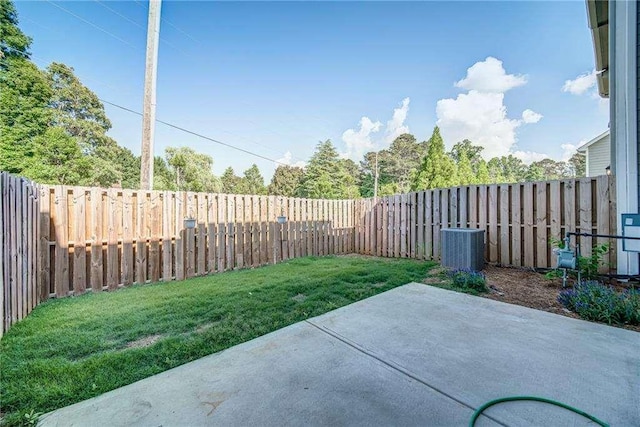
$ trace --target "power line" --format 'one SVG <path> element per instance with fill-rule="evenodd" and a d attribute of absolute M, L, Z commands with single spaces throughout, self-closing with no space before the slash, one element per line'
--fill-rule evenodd
<path fill-rule="evenodd" d="M 114 9 L 108 6 L 104 3 L 99 0 L 93 0 L 98 4 L 120 17 L 131 23 L 137 27 L 142 29 L 146 31 L 146 27 Z M 187 53 L 172 43 L 161 37 L 160 36 L 160 41 L 170 47 L 176 50 L 184 55 L 189 58 L 195 59 L 195 57 Z"/>
<path fill-rule="evenodd" d="M 201 42 L 192 36 L 188 33 L 165 18 L 161 18 L 161 21 L 177 30 L 177 31 L 181 33 L 195 42 L 199 44 L 201 44 Z M 137 0 L 134 0 L 134 3 L 140 7 L 146 10 L 147 8 L 143 3 Z"/>
<path fill-rule="evenodd" d="M 222 145 L 247 154 L 284 166 L 291 166 L 276 160 L 247 150 L 215 139 L 201 134 L 162 120 L 156 119 L 157 122 L 180 131 L 187 133 L 212 142 Z M 100 98 L 100 101 L 112 106 L 137 115 L 142 116 L 142 113 Z"/>
<path fill-rule="evenodd" d="M 95 2 L 99 4 L 113 13 L 119 16 L 129 22 L 140 28 L 145 29 L 145 27 L 137 22 L 124 15 L 112 8 L 108 6 L 104 3 L 99 0 L 95 0 Z"/>
<path fill-rule="evenodd" d="M 135 49 L 139 48 L 125 40 L 112 33 L 105 29 L 82 17 L 59 5 L 55 3 L 50 0 L 44 0 L 59 9 L 65 12 L 87 24 L 114 38 L 131 47 Z"/>

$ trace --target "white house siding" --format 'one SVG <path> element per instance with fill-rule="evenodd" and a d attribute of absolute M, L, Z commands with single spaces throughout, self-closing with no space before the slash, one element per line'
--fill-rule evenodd
<path fill-rule="evenodd" d="M 588 167 L 587 176 L 592 177 L 606 174 L 606 169 L 610 164 L 610 136 L 608 135 L 600 141 L 594 143 L 587 148 L 588 154 Z"/>

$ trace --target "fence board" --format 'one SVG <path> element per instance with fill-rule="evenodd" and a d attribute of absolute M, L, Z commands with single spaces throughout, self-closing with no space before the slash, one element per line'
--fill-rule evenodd
<path fill-rule="evenodd" d="M 509 212 L 510 204 L 509 195 L 511 186 L 502 184 L 499 188 L 500 220 L 500 241 L 499 251 L 500 256 L 499 258 L 500 262 L 504 267 L 511 264 L 510 256 L 511 254 L 510 245 L 510 217 Z"/>
<path fill-rule="evenodd" d="M 536 185 L 536 207 L 535 211 L 536 231 L 536 257 L 535 266 L 545 268 L 549 267 L 548 256 L 549 247 L 548 242 L 548 235 L 547 220 L 548 216 L 547 212 L 547 199 L 548 191 L 546 183 L 542 182 L 538 182 Z"/>
<path fill-rule="evenodd" d="M 133 242 L 134 235 L 133 222 L 133 198 L 132 191 L 128 190 L 123 190 L 122 199 L 122 279 L 123 285 L 127 286 L 132 284 L 134 280 Z M 168 230 L 166 232 L 168 235 Z"/>
<path fill-rule="evenodd" d="M 592 181 L 589 177 L 584 179 L 579 180 L 579 227 L 581 233 L 592 233 L 592 190 L 591 185 Z M 580 236 L 581 252 L 583 256 L 587 257 L 591 256 L 593 240 L 591 237 Z"/>
<path fill-rule="evenodd" d="M 561 230 L 562 221 L 561 214 L 562 205 L 561 204 L 561 182 L 556 180 L 549 183 L 549 207 L 550 239 L 559 240 L 563 237 Z M 551 256 L 549 265 L 553 268 L 557 267 L 557 260 L 555 256 Z"/>
<path fill-rule="evenodd" d="M 78 187 L 73 189 L 74 223 L 73 235 L 74 247 L 73 261 L 74 265 L 73 290 L 76 295 L 83 293 L 86 289 L 86 239 L 85 232 L 86 228 L 85 221 L 86 218 L 85 213 L 86 208 L 85 201 L 85 189 Z"/>
<path fill-rule="evenodd" d="M 107 268 L 107 273 L 106 284 L 109 290 L 117 289 L 119 283 L 118 246 L 117 223 L 118 221 L 116 205 L 117 201 L 117 190 L 113 189 L 109 189 L 107 192 L 107 203 L 108 207 L 107 214 L 107 258 L 106 262 Z"/>
<path fill-rule="evenodd" d="M 172 193 L 165 191 L 162 194 L 162 256 L 162 281 L 166 282 L 172 280 L 172 255 L 173 257 L 172 227 L 175 220 L 173 214 L 174 202 L 173 204 Z"/>
<path fill-rule="evenodd" d="M 498 186 L 496 185 L 489 186 L 487 208 L 489 213 L 488 226 L 489 233 L 488 237 L 489 255 L 489 262 L 495 263 L 500 260 L 498 250 L 499 235 L 498 234 L 498 212 L 499 208 L 498 199 Z"/>
<path fill-rule="evenodd" d="M 523 265 L 522 250 L 522 213 L 521 184 L 515 184 L 511 186 L 511 238 L 512 236 L 511 245 L 511 259 L 512 265 L 519 267 Z"/>

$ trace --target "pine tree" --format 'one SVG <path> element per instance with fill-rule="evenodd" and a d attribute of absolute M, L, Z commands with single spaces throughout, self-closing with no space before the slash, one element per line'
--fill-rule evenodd
<path fill-rule="evenodd" d="M 458 185 L 466 185 L 473 184 L 477 183 L 477 177 L 472 168 L 471 162 L 466 154 L 461 156 L 459 161 L 457 165 L 457 171 Z"/>
<path fill-rule="evenodd" d="M 270 184 L 268 187 L 268 194 L 290 197 L 294 197 L 299 195 L 301 182 L 304 172 L 302 168 L 284 165 L 280 165 L 275 171 Z"/>
<path fill-rule="evenodd" d="M 431 137 L 428 142 L 428 147 L 427 154 L 424 158 L 416 175 L 412 187 L 414 190 L 418 190 L 438 188 L 444 188 L 456 185 L 458 182 L 455 162 L 445 153 L 444 143 L 440 134 L 439 128 L 436 126 Z"/>
<path fill-rule="evenodd" d="M 236 176 L 234 171 L 232 167 L 228 167 L 223 173 L 221 177 L 221 182 L 222 192 L 228 194 L 244 194 L 243 181 L 241 177 Z"/>
<path fill-rule="evenodd" d="M 487 166 L 487 162 L 483 159 L 481 159 L 478 164 L 477 176 L 476 183 L 479 184 L 489 184 L 491 180 L 490 178 L 489 171 Z"/>
<path fill-rule="evenodd" d="M 258 195 L 262 195 L 267 194 L 266 188 L 264 184 L 264 179 L 259 170 L 256 164 L 252 164 L 250 168 L 244 171 L 243 184 L 243 189 L 245 194 Z"/>
<path fill-rule="evenodd" d="M 318 198 L 351 198 L 358 197 L 359 193 L 353 173 L 351 165 L 339 158 L 337 151 L 330 140 L 318 143 L 316 150 L 309 162 L 306 168 L 301 188 L 301 197 Z"/>

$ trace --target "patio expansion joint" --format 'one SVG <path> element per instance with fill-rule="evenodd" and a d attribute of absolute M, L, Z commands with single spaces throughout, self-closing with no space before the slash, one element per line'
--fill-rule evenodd
<path fill-rule="evenodd" d="M 355 342 L 324 326 L 316 324 L 309 320 L 305 320 L 306 323 L 357 351 L 369 357 L 374 359 L 388 367 L 442 395 L 468 408 L 474 412 L 477 408 L 429 383 L 410 371 L 404 367 L 391 361 L 385 359 Z M 509 425 L 489 415 L 484 414 L 480 415 L 489 419 L 502 426 L 509 427 Z"/>

